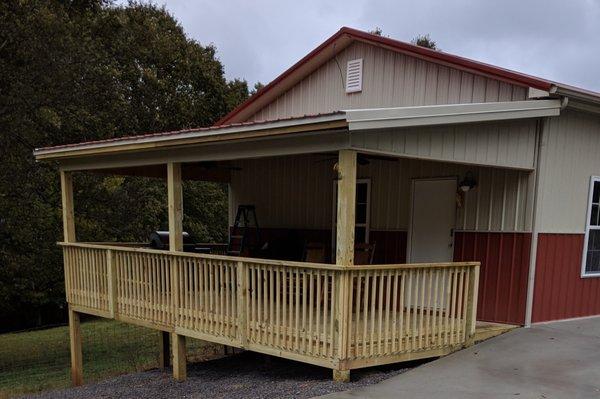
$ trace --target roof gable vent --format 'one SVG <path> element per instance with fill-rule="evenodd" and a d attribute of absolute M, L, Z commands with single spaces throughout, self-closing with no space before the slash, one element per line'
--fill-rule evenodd
<path fill-rule="evenodd" d="M 346 80 L 346 93 L 351 93 L 358 92 L 362 91 L 363 64 L 363 58 L 360 59 L 350 60 L 347 63 Z"/>

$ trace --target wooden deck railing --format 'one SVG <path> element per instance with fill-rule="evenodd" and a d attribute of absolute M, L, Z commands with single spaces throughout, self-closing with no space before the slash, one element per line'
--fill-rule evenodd
<path fill-rule="evenodd" d="M 472 342 L 475 324 L 479 264 L 474 262 L 435 264 L 376 265 L 344 267 L 333 265 L 158 251 L 149 249 L 79 243 L 63 244 L 67 301 L 76 311 L 98 315 L 205 340 L 315 364 L 338 370 L 343 370 L 446 354 Z"/>

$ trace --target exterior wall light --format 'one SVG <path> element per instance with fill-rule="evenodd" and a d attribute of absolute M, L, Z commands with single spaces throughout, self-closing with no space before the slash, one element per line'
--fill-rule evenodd
<path fill-rule="evenodd" d="M 473 189 L 477 186 L 477 182 L 474 177 L 473 173 L 471 171 L 467 171 L 465 175 L 465 177 L 459 184 L 459 190 L 465 193 Z"/>

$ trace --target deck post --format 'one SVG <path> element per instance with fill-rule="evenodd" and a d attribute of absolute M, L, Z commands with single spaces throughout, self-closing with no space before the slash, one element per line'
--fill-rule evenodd
<path fill-rule="evenodd" d="M 183 203 L 182 182 L 181 163 L 169 162 L 167 166 L 168 215 L 169 223 L 169 251 L 174 252 L 179 252 L 183 250 Z M 173 356 L 173 376 L 175 380 L 182 381 L 186 379 L 186 337 L 173 332 L 171 341 Z M 179 287 L 177 283 L 180 270 L 178 268 L 180 264 L 175 257 L 172 257 L 171 263 L 172 271 L 171 289 L 173 302 L 175 309 L 175 326 L 178 322 L 179 307 L 178 300 L 178 293 Z"/>
<path fill-rule="evenodd" d="M 160 331 L 159 334 L 159 367 L 164 370 L 170 366 L 170 332 Z"/>
<path fill-rule="evenodd" d="M 478 263 L 471 271 L 469 275 L 469 286 L 470 288 L 469 297 L 467 301 L 466 319 L 467 336 L 465 342 L 465 346 L 469 346 L 473 345 L 475 340 L 476 322 L 477 315 L 476 314 L 478 295 L 479 273 L 480 267 Z"/>
<path fill-rule="evenodd" d="M 74 222 L 74 213 L 73 190 L 73 181 L 71 172 L 60 170 L 61 188 L 62 210 L 63 222 L 64 242 L 72 243 L 76 241 L 75 227 Z"/>
<path fill-rule="evenodd" d="M 81 336 L 80 318 L 78 313 L 72 310 L 69 304 L 68 311 L 70 345 L 71 371 L 72 385 L 77 386 L 83 384 L 82 343 Z M 68 243 L 72 243 L 76 241 L 76 236 L 74 220 L 73 181 L 71 173 L 61 169 L 60 173 L 63 227 L 64 242 Z M 65 267 L 65 285 L 67 280 L 66 271 Z M 68 298 L 70 293 L 66 292 Z"/>
<path fill-rule="evenodd" d="M 70 305 L 68 311 L 70 344 L 71 366 L 71 377 L 73 386 L 78 386 L 83 384 L 82 346 L 80 319 L 79 313 L 72 310 Z"/>
<path fill-rule="evenodd" d="M 357 152 L 350 150 L 340 150 L 337 167 L 338 179 L 337 208 L 336 255 L 336 265 L 351 267 L 354 263 L 355 216 L 356 198 Z M 336 278 L 337 289 L 335 311 L 335 336 L 337 352 L 337 367 L 333 372 L 333 380 L 345 382 L 350 381 L 350 373 L 345 364 L 347 358 L 349 325 L 349 304 L 350 276 L 349 271 L 337 271 Z"/>

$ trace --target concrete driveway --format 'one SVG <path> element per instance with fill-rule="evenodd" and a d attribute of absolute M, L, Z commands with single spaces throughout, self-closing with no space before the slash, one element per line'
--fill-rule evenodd
<path fill-rule="evenodd" d="M 377 384 L 345 392 L 332 394 L 321 397 L 330 399 L 369 398 L 402 398 L 419 399 L 456 398 L 600 398 L 600 317 L 538 325 L 528 329 L 518 329 L 422 366 Z"/>

